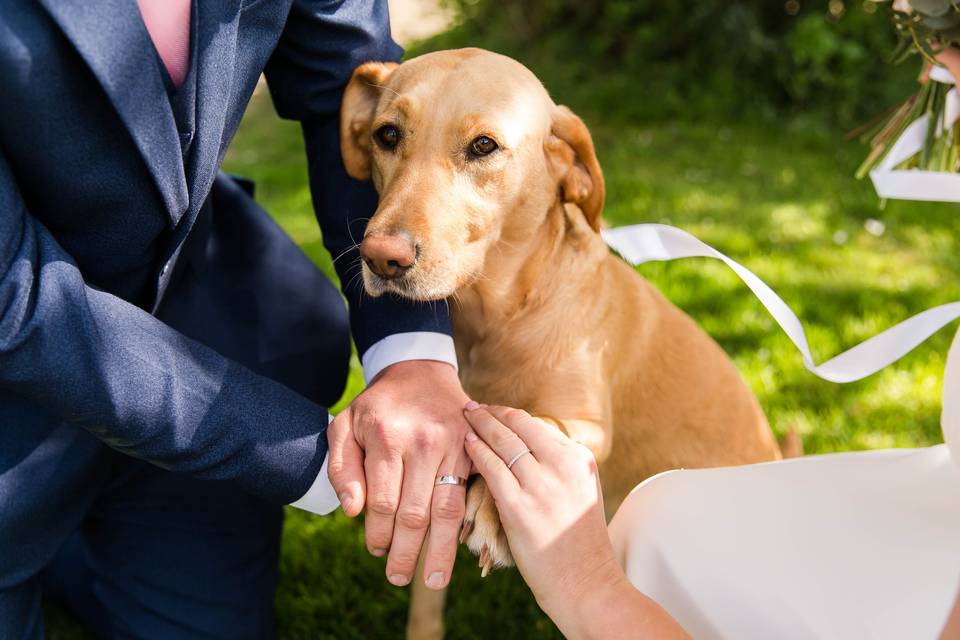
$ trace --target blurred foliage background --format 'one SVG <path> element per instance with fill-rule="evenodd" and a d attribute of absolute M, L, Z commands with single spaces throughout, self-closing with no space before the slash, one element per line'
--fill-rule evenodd
<path fill-rule="evenodd" d="M 548 87 L 589 87 L 594 105 L 624 117 L 740 117 L 829 110 L 839 126 L 850 126 L 902 99 L 917 71 L 914 65 L 891 67 L 882 63 L 891 56 L 897 38 L 886 17 L 890 4 L 863 0 L 704 0 L 696 2 L 669 2 L 662 0 L 529 0 L 517 3 L 503 3 L 492 0 L 444 0 L 458 18 L 459 27 L 444 36 L 452 43 L 468 39 L 523 60 L 542 76 Z M 636 83 L 643 83 L 643 99 L 624 99 L 636 96 Z"/>
<path fill-rule="evenodd" d="M 781 294 L 804 321 L 815 357 L 823 360 L 932 305 L 960 299 L 960 215 L 955 204 L 879 202 L 869 183 L 852 177 L 867 149 L 842 133 L 889 108 L 914 90 L 919 63 L 888 64 L 897 39 L 881 3 L 835 0 L 705 0 L 681 3 L 664 0 L 530 0 L 514 3 L 485 0 L 444 0 L 443 30 L 408 47 L 408 56 L 443 48 L 479 46 L 514 56 L 536 72 L 558 102 L 572 106 L 590 125 L 608 183 L 607 223 L 665 222 L 685 228 L 751 268 Z M 757 394 L 777 434 L 793 427 L 801 434 L 808 454 L 897 446 L 925 446 L 940 442 L 939 415 L 942 369 L 952 330 L 946 329 L 892 367 L 857 384 L 833 385 L 808 374 L 793 346 L 736 276 L 718 262 L 697 259 L 643 266 L 638 270 L 721 342 Z M 384 578 L 384 562 L 365 553 L 361 523 L 337 515 L 321 518 L 288 509 L 277 606 L 280 638 L 365 639 L 402 637 L 409 590 L 391 587 Z M 317 264 L 332 274 L 312 210 L 299 125 L 277 119 L 266 90 L 257 91 L 223 168 L 255 179 L 258 199 Z M 452 582 L 446 618 L 448 637 L 456 639 L 560 638 L 513 569 L 480 580 L 475 559 L 463 552 Z M 420 11 L 431 0 L 395 0 L 392 18 L 423 26 Z M 81 638 L 68 617 L 51 609 L 51 638 Z M 363 388 L 356 360 L 341 407 Z"/>

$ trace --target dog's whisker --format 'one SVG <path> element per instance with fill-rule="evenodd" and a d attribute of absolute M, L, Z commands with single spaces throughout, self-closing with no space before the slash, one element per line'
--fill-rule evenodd
<path fill-rule="evenodd" d="M 332 263 L 334 264 L 349 253 L 354 250 L 359 250 L 359 244 L 354 243 L 345 249 L 337 256 L 333 258 Z"/>
<path fill-rule="evenodd" d="M 358 281 L 361 281 L 358 288 L 360 293 L 359 300 L 362 303 L 363 298 L 366 293 L 365 288 L 362 283 L 363 270 L 362 269 L 362 262 L 358 257 L 356 263 L 347 267 L 346 273 L 350 274 L 351 270 L 356 269 L 355 273 L 351 276 L 344 287 L 344 291 L 349 290 L 356 285 Z"/>
<path fill-rule="evenodd" d="M 347 224 L 347 230 L 351 241 L 355 246 L 359 247 L 359 243 L 356 242 L 352 229 L 352 221 Z M 365 219 L 369 221 L 369 218 Z"/>
<path fill-rule="evenodd" d="M 452 295 L 445 300 L 452 298 L 456 306 L 461 310 L 463 310 L 463 305 L 458 291 L 454 291 Z M 449 302 L 447 302 L 447 308 L 449 313 Z"/>
<path fill-rule="evenodd" d="M 491 277 L 481 270 L 482 271 L 477 271 L 472 274 L 473 279 L 477 281 L 487 282 L 491 281 Z"/>
<path fill-rule="evenodd" d="M 358 288 L 362 296 L 365 292 L 365 289 L 362 285 L 362 272 L 358 272 L 352 276 L 350 282 L 348 283 L 348 287 L 358 286 Z"/>

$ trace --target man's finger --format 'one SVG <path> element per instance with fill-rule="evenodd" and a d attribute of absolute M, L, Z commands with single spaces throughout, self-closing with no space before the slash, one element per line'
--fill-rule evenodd
<path fill-rule="evenodd" d="M 391 547 L 396 513 L 399 505 L 401 487 L 404 471 L 402 460 L 395 451 L 375 446 L 367 451 L 364 463 L 367 481 L 367 496 L 365 526 L 365 536 L 368 549 L 373 556 L 383 557 Z"/>
<path fill-rule="evenodd" d="M 388 580 L 396 586 L 404 586 L 410 582 L 416 569 L 417 562 L 430 521 L 430 506 L 439 464 L 439 457 L 432 461 L 418 452 L 404 459 L 404 469 L 400 501 L 396 514 L 393 534 L 386 569 Z"/>
<path fill-rule="evenodd" d="M 364 453 L 354 437 L 351 426 L 350 410 L 340 413 L 330 424 L 327 431 L 328 445 L 328 476 L 340 500 L 343 511 L 348 517 L 354 517 L 362 510 L 365 500 Z"/>
<path fill-rule="evenodd" d="M 447 586 L 455 563 L 459 534 L 465 512 L 465 485 L 435 485 L 433 491 L 429 533 L 425 552 L 424 573 L 422 578 L 430 589 L 441 589 Z M 466 478 L 470 471 L 471 463 L 463 449 L 459 448 L 451 462 L 448 458 L 440 467 L 438 475 L 451 475 L 461 478 Z"/>

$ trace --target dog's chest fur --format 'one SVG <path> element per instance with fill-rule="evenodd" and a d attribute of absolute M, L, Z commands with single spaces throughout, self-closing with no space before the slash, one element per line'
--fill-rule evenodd
<path fill-rule="evenodd" d="M 534 413 L 572 417 L 595 412 L 590 409 L 599 404 L 597 396 L 609 393 L 604 384 L 586 384 L 585 378 L 602 381 L 606 346 L 603 332 L 597 332 L 592 317 L 596 310 L 584 304 L 587 299 L 582 290 L 587 284 L 581 279 L 559 277 L 563 262 L 583 258 L 562 250 L 547 264 L 541 264 L 518 273 L 515 279 L 517 285 L 505 295 L 499 290 L 495 297 L 480 285 L 462 293 L 460 302 L 452 305 L 455 337 L 462 385 L 471 397 L 481 402 L 523 407 Z M 583 263 L 577 271 L 591 270 L 590 264 Z"/>

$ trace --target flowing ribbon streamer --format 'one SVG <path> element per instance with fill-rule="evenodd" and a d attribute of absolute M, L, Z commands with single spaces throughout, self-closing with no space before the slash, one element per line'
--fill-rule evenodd
<path fill-rule="evenodd" d="M 663 224 L 642 224 L 603 230 L 604 240 L 633 266 L 652 261 L 663 261 L 692 257 L 707 257 L 721 260 L 737 274 L 757 297 L 801 353 L 805 367 L 816 375 L 831 382 L 844 383 L 861 379 L 878 371 L 901 358 L 937 331 L 960 316 L 960 302 L 947 303 L 924 311 L 884 331 L 819 365 L 814 363 L 802 324 L 790 308 L 775 292 L 750 270 L 683 230 Z M 955 453 L 954 459 L 960 459 L 960 397 L 960 349 L 960 333 L 950 353 L 944 380 L 944 410 L 942 424 L 945 439 Z"/>
<path fill-rule="evenodd" d="M 931 201 L 960 202 L 960 174 L 922 170 L 896 170 L 895 167 L 923 149 L 930 116 L 925 114 L 909 125 L 894 144 L 890 151 L 877 167 L 869 173 L 876 191 L 881 198 Z M 947 92 L 943 120 L 938 126 L 937 136 L 950 127 L 960 118 L 960 96 L 954 88 Z M 947 69 L 934 66 L 931 70 L 930 79 L 945 84 L 954 84 L 954 79 Z"/>

